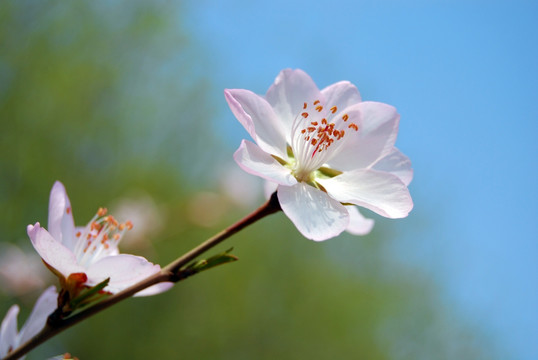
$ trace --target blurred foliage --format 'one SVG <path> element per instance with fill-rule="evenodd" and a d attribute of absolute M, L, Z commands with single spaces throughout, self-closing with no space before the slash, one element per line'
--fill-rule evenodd
<path fill-rule="evenodd" d="M 190 202 L 194 193 L 216 185 L 218 153 L 232 154 L 232 150 L 223 148 L 207 125 L 216 111 L 204 95 L 210 87 L 210 70 L 204 68 L 205 49 L 190 41 L 181 21 L 186 15 L 180 3 L 133 1 L 5 1 L 0 3 L 0 180 L 0 241 L 26 241 L 25 226 L 38 220 L 46 224 L 48 195 L 54 180 L 62 180 L 69 192 L 78 226 L 84 224 L 99 206 L 141 191 L 153 199 L 162 213 L 162 231 L 148 234 L 148 240 L 161 240 L 140 251 L 153 261 L 165 264 L 247 211 L 223 211 L 214 228 L 206 229 L 189 222 Z M 461 320 L 446 317 L 446 309 L 422 273 L 394 265 L 381 249 L 386 240 L 378 229 L 364 239 L 346 236 L 319 245 L 303 239 L 281 213 L 256 224 L 208 254 L 213 255 L 232 246 L 241 260 L 185 280 L 166 294 L 149 298 L 132 299 L 110 309 L 32 351 L 28 359 L 39 359 L 68 351 L 81 359 L 195 358 L 200 359 L 323 359 L 346 358 L 375 359 L 471 359 L 490 358 L 481 338 Z M 338 258 L 330 248 L 345 247 L 347 256 Z M 21 299 L 3 299 L 1 310 Z M 18 323 L 30 310 L 27 305 Z"/>

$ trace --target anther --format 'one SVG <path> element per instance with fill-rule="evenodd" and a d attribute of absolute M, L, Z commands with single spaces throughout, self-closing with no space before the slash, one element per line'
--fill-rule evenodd
<path fill-rule="evenodd" d="M 318 112 L 321 112 L 323 110 L 323 106 L 319 105 L 315 108 Z"/>
<path fill-rule="evenodd" d="M 303 112 L 301 115 L 304 117 L 302 118 L 307 118 L 308 117 L 308 113 L 307 112 Z"/>
<path fill-rule="evenodd" d="M 344 114 L 342 118 L 345 123 L 347 121 L 349 117 L 348 114 Z"/>
<path fill-rule="evenodd" d="M 315 101 L 314 101 L 313 105 L 316 105 L 320 103 L 320 102 L 321 101 L 317 100 Z"/>
<path fill-rule="evenodd" d="M 333 114 L 336 113 L 337 109 L 337 107 L 336 106 L 332 106 L 334 107 L 330 107 L 332 108 L 330 109 Z"/>
<path fill-rule="evenodd" d="M 355 129 L 353 130 L 358 131 L 358 126 L 356 124 L 352 123 L 350 123 L 348 127 L 348 128 Z"/>
<path fill-rule="evenodd" d="M 306 109 L 307 107 L 307 103 L 305 102 L 303 106 L 303 109 Z"/>

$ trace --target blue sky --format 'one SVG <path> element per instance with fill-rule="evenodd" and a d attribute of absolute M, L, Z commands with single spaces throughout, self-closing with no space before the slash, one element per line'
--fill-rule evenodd
<path fill-rule="evenodd" d="M 263 94 L 282 68 L 303 68 L 321 88 L 339 80 L 348 80 L 357 85 L 364 99 L 388 103 L 397 107 L 401 115 L 400 131 L 397 146 L 412 159 L 416 177 L 410 187 L 416 207 L 409 218 L 395 224 L 400 238 L 392 251 L 402 262 L 417 263 L 436 279 L 447 304 L 487 331 L 513 359 L 538 359 L 538 223 L 537 219 L 538 141 L 538 1 L 334 1 L 328 2 L 286 1 L 256 2 L 233 0 L 222 2 L 204 0 L 189 5 L 187 29 L 208 56 L 214 74 L 215 100 L 219 107 L 215 127 L 229 135 L 230 148 L 235 148 L 246 134 L 228 110 L 221 91 L 225 88 L 246 88 Z"/>

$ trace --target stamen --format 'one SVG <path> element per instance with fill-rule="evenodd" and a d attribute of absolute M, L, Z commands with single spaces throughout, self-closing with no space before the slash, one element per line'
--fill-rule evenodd
<path fill-rule="evenodd" d="M 100 208 L 94 218 L 88 224 L 84 230 L 77 232 L 76 236 L 85 238 L 86 240 L 82 242 L 77 242 L 74 251 L 77 257 L 78 262 L 84 266 L 88 266 L 104 256 L 110 255 L 110 251 L 115 251 L 117 244 L 121 239 L 126 230 L 132 229 L 132 222 L 128 221 L 124 223 L 120 223 L 111 215 L 106 215 L 106 209 Z"/>
<path fill-rule="evenodd" d="M 349 114 L 343 114 L 337 118 L 333 115 L 339 112 L 337 105 L 329 105 L 322 103 L 319 99 L 311 103 L 303 103 L 303 109 L 306 110 L 309 106 L 313 106 L 316 112 L 300 112 L 296 118 L 292 127 L 292 143 L 293 153 L 296 160 L 293 171 L 294 174 L 299 181 L 308 181 L 311 172 L 317 169 L 327 160 L 331 153 L 327 151 L 329 147 L 338 145 L 334 144 L 345 137 L 344 123 L 349 120 Z M 358 132 L 358 124 L 352 123 L 348 127 Z M 306 117 L 310 120 L 303 121 Z M 324 155 L 316 155 L 322 153 Z"/>

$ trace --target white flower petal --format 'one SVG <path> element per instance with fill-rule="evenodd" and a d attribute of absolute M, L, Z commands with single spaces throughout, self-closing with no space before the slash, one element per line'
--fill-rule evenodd
<path fill-rule="evenodd" d="M 230 108 L 236 117 L 248 132 L 256 143 L 266 152 L 282 157 L 286 156 L 286 135 L 287 127 L 283 126 L 282 120 L 275 114 L 270 104 L 262 97 L 248 90 L 240 89 L 225 89 L 224 94 Z"/>
<path fill-rule="evenodd" d="M 11 306 L 3 320 L 0 327 L 0 358 L 4 358 L 10 350 L 12 350 L 18 346 L 17 321 L 17 317 L 20 309 L 18 305 Z"/>
<path fill-rule="evenodd" d="M 311 77 L 303 71 L 299 69 L 294 70 L 290 69 L 285 69 L 279 73 L 273 84 L 268 90 L 265 97 L 282 123 L 282 125 L 285 129 L 285 133 L 287 143 L 291 143 L 291 133 L 292 125 L 296 116 L 302 111 L 305 102 L 309 103 L 315 100 L 322 100 L 322 95 Z"/>
<path fill-rule="evenodd" d="M 77 260 L 73 252 L 50 235 L 47 230 L 41 228 L 39 223 L 37 223 L 33 226 L 28 224 L 27 231 L 28 235 L 30 238 L 34 247 L 43 260 L 45 262 L 60 273 L 67 278 L 72 273 L 84 272 L 86 270 L 77 264 Z"/>
<path fill-rule="evenodd" d="M 52 237 L 62 243 L 68 248 L 72 250 L 74 249 L 75 229 L 71 205 L 64 186 L 61 182 L 56 181 L 53 186 L 50 194 L 48 218 L 48 230 Z"/>
<path fill-rule="evenodd" d="M 316 179 L 327 191 L 329 195 L 343 203 L 350 203 L 367 208 L 383 216 L 390 218 L 399 218 L 406 217 L 413 207 L 413 203 L 408 190 L 404 183 L 396 176 L 389 173 L 372 170 L 358 170 L 347 172 L 329 179 Z"/>
<path fill-rule="evenodd" d="M 331 198 L 325 193 L 315 188 L 304 183 L 299 183 L 293 186 L 279 186 L 277 192 L 279 201 L 283 211 L 305 237 L 317 241 L 325 240 L 336 236 L 346 229 L 349 223 L 349 216 L 345 207 L 337 201 Z"/>
<path fill-rule="evenodd" d="M 86 272 L 88 278 L 87 285 L 92 286 L 97 284 L 110 277 L 110 281 L 105 290 L 112 293 L 116 293 L 131 286 L 148 277 L 155 274 L 161 270 L 160 266 L 153 264 L 142 257 L 125 254 L 120 254 L 113 256 L 105 257 L 92 264 Z"/>
<path fill-rule="evenodd" d="M 347 81 L 341 81 L 324 88 L 321 92 L 325 99 L 325 105 L 329 107 L 336 106 L 338 111 L 342 111 L 348 107 L 361 102 L 361 98 L 360 94 L 358 90 L 354 85 Z"/>
<path fill-rule="evenodd" d="M 366 235 L 371 232 L 374 225 L 374 220 L 366 218 L 360 213 L 356 206 L 346 206 L 350 217 L 350 222 L 346 230 L 348 232 L 354 235 Z"/>
<path fill-rule="evenodd" d="M 272 181 L 265 181 L 264 188 L 264 194 L 266 199 L 269 199 L 276 190 L 277 192 L 278 184 Z"/>
<path fill-rule="evenodd" d="M 407 156 L 406 156 L 397 149 L 393 147 L 393 151 L 384 157 L 379 160 L 374 164 L 372 168 L 376 170 L 392 173 L 402 180 L 407 187 L 412 180 L 413 176 L 413 170 L 411 166 L 411 162 Z"/>
<path fill-rule="evenodd" d="M 55 287 L 51 286 L 45 290 L 36 302 L 32 311 L 25 324 L 20 332 L 20 343 L 21 345 L 35 336 L 44 328 L 48 317 L 57 307 L 58 298 L 58 294 Z"/>
<path fill-rule="evenodd" d="M 271 156 L 256 145 L 249 141 L 243 140 L 239 148 L 234 154 L 234 159 L 243 170 L 249 173 L 283 185 L 292 185 L 297 182 L 290 170 L 283 166 Z"/>
<path fill-rule="evenodd" d="M 343 171 L 347 171 L 369 167 L 379 159 L 391 152 L 397 136 L 399 120 L 399 116 L 394 107 L 386 104 L 374 102 L 362 102 L 350 107 L 345 111 L 349 117 L 348 124 L 355 123 L 358 127 L 358 132 L 351 129 L 346 129 L 346 133 L 343 139 L 345 141 L 340 148 L 338 154 L 331 159 L 328 163 L 331 167 Z"/>
<path fill-rule="evenodd" d="M 150 296 L 158 294 L 166 291 L 170 289 L 174 284 L 175 283 L 169 282 L 162 282 L 164 283 L 159 283 L 149 287 L 141 291 L 137 292 L 134 296 L 137 297 Z"/>

